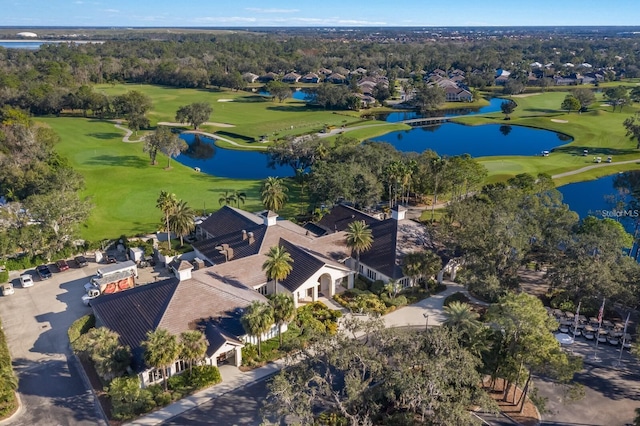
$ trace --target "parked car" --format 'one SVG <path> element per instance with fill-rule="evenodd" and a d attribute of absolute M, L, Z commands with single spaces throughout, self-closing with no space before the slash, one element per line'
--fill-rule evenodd
<path fill-rule="evenodd" d="M 80 255 L 74 258 L 74 260 L 78 266 L 79 267 L 84 267 L 88 265 L 88 262 L 84 256 Z"/>
<path fill-rule="evenodd" d="M 19 277 L 20 283 L 22 288 L 32 287 L 34 284 L 33 280 L 32 275 L 28 274 L 24 274 Z"/>
<path fill-rule="evenodd" d="M 65 271 L 69 269 L 69 266 L 65 259 L 61 259 L 63 260 L 58 260 L 56 263 L 56 265 L 59 271 L 61 272 Z"/>
<path fill-rule="evenodd" d="M 107 255 L 105 258 L 106 263 L 110 264 L 115 263 L 117 263 L 117 258 L 113 255 Z"/>
<path fill-rule="evenodd" d="M 41 280 L 44 280 L 49 279 L 52 277 L 52 273 L 47 265 L 38 265 L 40 266 L 36 267 L 36 271 L 38 274 Z"/>
<path fill-rule="evenodd" d="M 13 294 L 14 294 L 14 289 L 12 284 L 10 283 L 5 283 L 0 285 L 1 287 L 2 292 L 3 296 L 7 296 Z"/>

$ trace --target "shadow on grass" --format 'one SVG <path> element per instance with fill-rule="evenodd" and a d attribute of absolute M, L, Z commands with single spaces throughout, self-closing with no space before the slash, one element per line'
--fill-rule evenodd
<path fill-rule="evenodd" d="M 123 135 L 121 134 L 123 133 L 111 132 L 101 132 L 97 133 L 91 133 L 87 134 L 87 136 L 98 139 L 106 140 L 113 139 L 121 139 Z"/>
<path fill-rule="evenodd" d="M 101 155 L 92 158 L 86 163 L 91 165 L 116 166 L 142 168 L 149 166 L 148 160 L 141 158 L 137 156 L 121 156 L 105 155 Z"/>

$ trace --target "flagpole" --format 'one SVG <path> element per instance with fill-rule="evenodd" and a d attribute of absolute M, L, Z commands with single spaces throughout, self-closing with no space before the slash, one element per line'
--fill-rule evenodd
<path fill-rule="evenodd" d="M 597 355 L 597 351 L 598 349 L 600 332 L 603 316 L 604 310 L 605 300 L 603 297 L 603 302 L 598 315 L 598 325 L 596 337 L 596 343 L 593 357 L 593 361 L 599 361 L 599 359 Z"/>
<path fill-rule="evenodd" d="M 573 334 L 572 338 L 573 338 L 572 344 L 572 348 L 575 341 L 579 319 L 579 315 L 581 304 L 581 302 L 579 302 L 576 313 L 574 319 L 574 327 Z M 572 353 L 573 353 L 573 349 L 572 349 Z"/>
<path fill-rule="evenodd" d="M 630 312 L 629 312 L 624 326 L 623 335 L 621 346 L 619 353 L 619 357 L 618 361 L 617 366 L 620 367 L 622 354 L 626 340 L 627 327 L 629 320 L 630 316 Z"/>

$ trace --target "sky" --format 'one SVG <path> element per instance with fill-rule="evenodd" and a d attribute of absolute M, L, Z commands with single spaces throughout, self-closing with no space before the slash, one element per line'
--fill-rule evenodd
<path fill-rule="evenodd" d="M 101 26 L 136 27 L 219 27 L 303 26 L 324 27 L 373 26 L 558 26 L 581 25 L 640 25 L 640 7 L 637 0 L 543 0 L 531 1 L 427 0 L 318 0 L 314 1 L 268 0 L 256 1 L 198 0 L 0 0 L 0 26 Z"/>

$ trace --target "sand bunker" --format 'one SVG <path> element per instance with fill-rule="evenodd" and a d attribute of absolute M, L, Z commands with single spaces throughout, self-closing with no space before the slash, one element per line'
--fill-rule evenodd
<path fill-rule="evenodd" d="M 233 99 L 218 99 L 217 102 L 233 102 Z"/>
<path fill-rule="evenodd" d="M 568 121 L 567 120 L 555 119 L 551 119 L 552 122 L 559 123 L 568 123 Z"/>
<path fill-rule="evenodd" d="M 513 95 L 510 97 L 517 98 L 523 98 L 527 97 L 540 95 L 540 93 L 526 93 L 522 94 Z"/>

